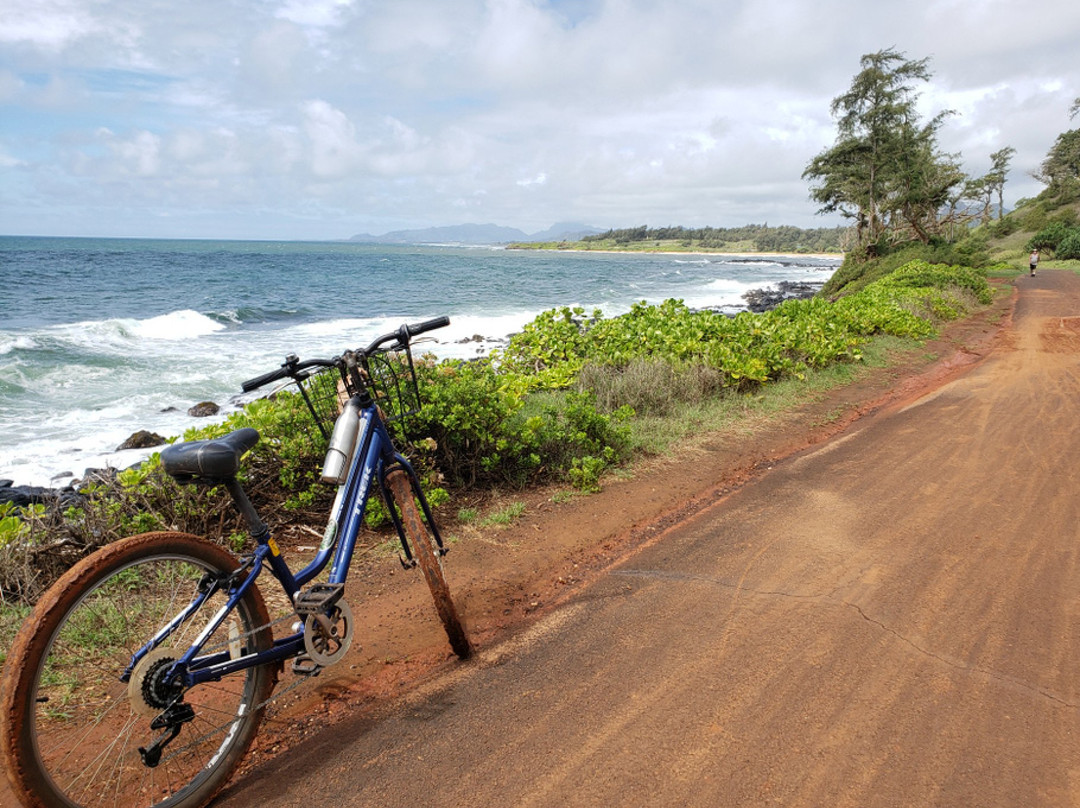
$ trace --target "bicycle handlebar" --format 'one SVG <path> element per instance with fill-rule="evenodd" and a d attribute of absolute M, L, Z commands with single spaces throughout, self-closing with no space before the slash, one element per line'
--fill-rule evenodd
<path fill-rule="evenodd" d="M 300 362 L 295 355 L 290 355 L 279 369 L 266 373 L 242 383 L 242 392 L 249 392 L 270 383 L 287 377 L 294 378 L 302 371 L 311 367 L 331 367 L 336 365 L 336 361 L 332 360 L 313 359 Z"/>
<path fill-rule="evenodd" d="M 299 361 L 295 355 L 289 355 L 279 369 L 261 375 L 243 382 L 241 386 L 243 392 L 249 392 L 272 382 L 287 378 L 296 378 L 303 370 L 313 367 L 331 367 L 339 365 L 340 357 L 328 360 L 318 359 Z M 446 315 L 419 323 L 413 324 L 404 324 L 395 331 L 380 336 L 359 353 L 369 356 L 375 353 L 385 344 L 396 340 L 398 349 L 409 346 L 412 337 L 449 325 L 451 320 Z"/>
<path fill-rule="evenodd" d="M 447 326 L 450 322 L 449 317 L 443 316 L 415 324 L 403 324 L 397 331 L 382 335 L 371 343 L 367 348 L 362 351 L 363 355 L 368 356 L 374 353 L 383 345 L 390 341 L 397 340 L 398 345 L 403 348 L 407 346 L 413 337 L 426 332 Z"/>

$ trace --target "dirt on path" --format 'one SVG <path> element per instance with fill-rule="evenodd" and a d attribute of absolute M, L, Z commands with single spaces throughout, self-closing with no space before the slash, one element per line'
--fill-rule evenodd
<path fill-rule="evenodd" d="M 301 806 L 327 794 L 339 805 L 531 805 L 1080 806 L 1080 508 L 1074 459 L 1080 451 L 1080 277 L 1063 271 L 1018 279 L 1019 294 L 987 318 L 973 320 L 948 334 L 949 356 L 922 374 L 865 380 L 744 441 L 712 438 L 685 464 L 662 463 L 593 497 L 545 511 L 536 506 L 515 529 L 455 548 L 453 576 L 483 650 L 472 663 L 450 665 L 420 626 L 425 620 L 389 586 L 371 600 L 387 602 L 386 627 L 410 616 L 413 629 L 386 629 L 387 643 L 416 648 L 408 660 L 359 658 L 322 705 L 350 716 L 233 783 L 220 805 Z"/>

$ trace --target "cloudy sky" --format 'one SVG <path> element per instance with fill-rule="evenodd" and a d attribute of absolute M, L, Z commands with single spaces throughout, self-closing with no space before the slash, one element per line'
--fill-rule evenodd
<path fill-rule="evenodd" d="M 828 227 L 840 220 L 817 216 L 801 171 L 836 138 L 829 102 L 847 89 L 863 54 L 894 47 L 912 59 L 930 57 L 934 78 L 920 90 L 925 115 L 956 109 L 939 136 L 943 149 L 961 153 L 965 171 L 977 176 L 989 169 L 989 154 L 1007 145 L 1017 150 L 1006 189 L 1006 204 L 1042 190 L 1030 176 L 1061 132 L 1080 124 L 1067 118 L 1070 104 L 1080 93 L 1080 3 L 1057 0 L 532 0 L 0 0 L 0 234 L 224 238 L 338 239 L 357 233 L 470 222 L 503 224 L 534 232 L 566 219 L 598 226 L 787 224 Z"/>

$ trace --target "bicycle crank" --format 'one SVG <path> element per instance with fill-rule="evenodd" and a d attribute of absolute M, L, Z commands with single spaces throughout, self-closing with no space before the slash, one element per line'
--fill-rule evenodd
<path fill-rule="evenodd" d="M 341 660 L 351 647 L 355 626 L 351 610 L 344 599 L 339 598 L 327 612 L 306 615 L 304 622 L 304 642 L 306 655 L 316 664 L 323 667 L 331 665 Z"/>

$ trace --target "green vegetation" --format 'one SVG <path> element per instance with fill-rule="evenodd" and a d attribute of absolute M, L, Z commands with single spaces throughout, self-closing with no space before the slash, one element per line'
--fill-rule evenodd
<path fill-rule="evenodd" d="M 812 182 L 811 197 L 822 205 L 821 212 L 839 213 L 854 223 L 853 251 L 859 259 L 872 259 L 885 254 L 896 246 L 914 241 L 926 245 L 938 239 L 956 240 L 971 221 L 989 222 L 994 198 L 998 200 L 998 217 L 1003 215 L 1003 190 L 1008 167 L 1015 150 L 1007 145 L 991 155 L 992 169 L 982 177 L 966 177 L 957 162 L 958 155 L 944 154 L 938 150 L 937 133 L 953 112 L 947 109 L 925 122 L 919 120 L 914 82 L 930 81 L 928 59 L 910 60 L 892 49 L 862 56 L 860 71 L 853 79 L 849 90 L 833 100 L 831 110 L 837 122 L 837 143 L 811 160 L 802 177 Z"/>
<path fill-rule="evenodd" d="M 487 516 L 478 523 L 481 526 L 503 526 L 511 524 L 523 515 L 525 511 L 525 504 L 521 502 L 514 502 L 498 509 Z"/>
<path fill-rule="evenodd" d="M 1007 146 L 991 154 L 992 168 L 984 177 L 965 177 L 954 162 L 955 155 L 942 156 L 936 152 L 936 133 L 947 112 L 920 126 L 915 112 L 912 80 L 929 80 L 926 60 L 911 62 L 892 50 L 863 56 L 863 70 L 854 78 L 851 90 L 833 101 L 833 112 L 838 118 L 838 144 L 812 160 L 803 176 L 819 183 L 810 190 L 825 212 L 838 211 L 855 222 L 852 249 L 820 294 L 834 300 L 861 290 L 913 260 L 979 268 L 989 275 L 1007 275 L 1026 266 L 1027 252 L 1036 247 L 1045 252 L 1044 258 L 1064 261 L 1080 259 L 1080 129 L 1060 134 L 1043 163 L 1038 177 L 1048 186 L 1035 200 L 1021 200 L 1010 214 L 1004 212 L 1003 187 L 1014 149 Z M 1080 110 L 1080 98 L 1069 112 L 1073 118 Z M 938 183 L 931 189 L 928 178 Z"/>
<path fill-rule="evenodd" d="M 749 224 L 734 228 L 686 228 L 679 226 L 652 228 L 644 225 L 632 228 L 614 229 L 573 242 L 519 243 L 509 245 L 513 249 L 537 249 L 648 252 L 713 252 L 736 253 L 775 252 L 790 254 L 837 253 L 843 252 L 846 227 L 805 229 L 789 226 L 771 227 L 767 224 Z"/>

